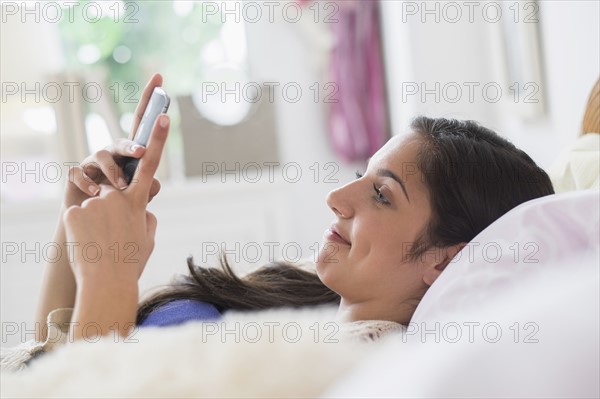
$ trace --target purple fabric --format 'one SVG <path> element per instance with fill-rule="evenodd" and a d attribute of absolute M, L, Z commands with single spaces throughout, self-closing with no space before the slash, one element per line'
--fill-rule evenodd
<path fill-rule="evenodd" d="M 379 1 L 338 1 L 339 12 L 335 15 L 339 22 L 331 23 L 336 44 L 331 55 L 330 73 L 338 91 L 331 106 L 329 119 L 331 140 L 335 152 L 345 161 L 366 160 L 378 150 L 390 137 L 388 123 L 384 83 L 379 14 Z"/>
<path fill-rule="evenodd" d="M 221 314 L 214 305 L 196 300 L 183 299 L 179 300 L 175 300 L 164 305 L 154 311 L 144 320 L 137 326 L 142 327 L 156 326 L 160 327 L 177 325 L 191 321 L 216 320 L 220 318 Z"/>

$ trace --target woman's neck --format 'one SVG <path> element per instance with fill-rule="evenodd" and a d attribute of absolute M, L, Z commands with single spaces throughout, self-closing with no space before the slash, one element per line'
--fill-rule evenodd
<path fill-rule="evenodd" d="M 342 298 L 337 312 L 336 319 L 341 322 L 350 322 L 364 320 L 384 320 L 391 321 L 406 325 L 410 320 L 418 302 L 412 303 L 405 303 L 391 307 L 388 305 L 373 301 L 357 302 L 353 303 L 343 298 Z"/>

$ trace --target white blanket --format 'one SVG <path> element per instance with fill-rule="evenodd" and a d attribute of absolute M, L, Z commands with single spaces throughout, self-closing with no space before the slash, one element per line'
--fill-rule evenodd
<path fill-rule="evenodd" d="M 107 338 L 95 343 L 81 342 L 69 344 L 32 361 L 30 368 L 16 373 L 2 373 L 1 397 L 275 397 L 316 397 L 363 358 L 366 353 L 381 343 L 360 343 L 336 323 L 331 323 L 336 309 L 323 308 L 318 310 L 275 310 L 243 314 L 231 312 L 219 323 L 191 323 L 177 327 L 140 329 L 129 342 Z"/>

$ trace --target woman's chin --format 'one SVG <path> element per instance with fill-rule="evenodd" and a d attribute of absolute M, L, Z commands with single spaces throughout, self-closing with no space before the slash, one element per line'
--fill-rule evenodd
<path fill-rule="evenodd" d="M 323 283 L 324 282 L 327 286 L 328 275 L 330 279 L 331 276 L 337 274 L 336 270 L 338 270 L 342 265 L 342 261 L 338 255 L 340 255 L 329 251 L 321 250 L 318 254 L 316 261 L 316 270 L 317 274 Z"/>
<path fill-rule="evenodd" d="M 331 287 L 331 282 L 335 280 L 335 278 L 333 278 L 332 270 L 328 269 L 328 265 L 317 261 L 316 266 L 316 273 L 322 283 L 330 289 L 336 291 Z"/>
<path fill-rule="evenodd" d="M 317 270 L 320 268 L 323 269 L 333 266 L 340 263 L 340 258 L 339 260 L 337 254 L 330 252 L 332 251 L 327 251 L 321 250 L 318 254 L 318 256 L 316 260 Z"/>

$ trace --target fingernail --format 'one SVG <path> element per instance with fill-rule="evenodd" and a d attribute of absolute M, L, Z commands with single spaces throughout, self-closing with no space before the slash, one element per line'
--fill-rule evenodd
<path fill-rule="evenodd" d="M 99 187 L 92 185 L 90 185 L 88 189 L 91 195 L 93 196 L 97 195 L 100 189 Z"/>
<path fill-rule="evenodd" d="M 125 180 L 121 177 L 119 177 L 117 182 L 118 186 L 121 190 L 125 189 L 127 186 L 127 184 Z"/>
<path fill-rule="evenodd" d="M 160 120 L 160 125 L 162 128 L 166 128 L 168 125 L 169 121 L 167 116 L 162 116 Z"/>
<path fill-rule="evenodd" d="M 134 153 L 137 149 L 142 148 L 142 146 L 137 144 L 132 144 L 130 148 L 130 152 Z"/>

